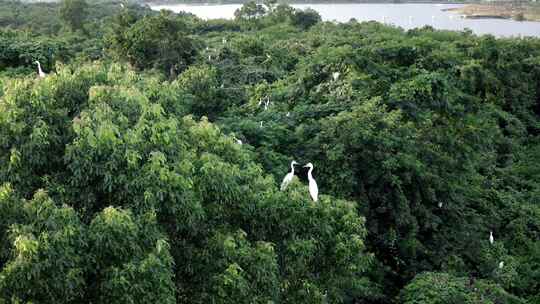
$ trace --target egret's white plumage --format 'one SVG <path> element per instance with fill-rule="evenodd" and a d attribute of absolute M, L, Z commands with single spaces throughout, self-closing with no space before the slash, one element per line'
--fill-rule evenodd
<path fill-rule="evenodd" d="M 438 205 L 439 208 L 442 208 L 443 204 L 442 202 L 439 202 Z"/>
<path fill-rule="evenodd" d="M 334 72 L 332 75 L 334 81 L 337 81 L 339 79 L 340 75 L 340 73 L 338 72 Z"/>
<path fill-rule="evenodd" d="M 46 73 L 43 72 L 41 65 L 39 61 L 35 61 L 36 65 L 37 63 L 38 69 L 38 74 L 40 78 L 44 78 L 46 77 Z"/>
<path fill-rule="evenodd" d="M 293 160 L 290 165 L 291 166 L 291 170 L 284 178 L 281 184 L 280 190 L 283 191 L 284 191 L 291 182 L 294 176 L 294 165 L 298 164 L 297 163 L 297 162 Z"/>
<path fill-rule="evenodd" d="M 312 163 L 308 163 L 305 167 L 309 168 L 308 175 L 309 187 L 309 191 L 312 198 L 314 202 L 317 202 L 318 200 L 318 187 L 316 182 L 312 175 L 312 172 L 314 167 Z"/>
<path fill-rule="evenodd" d="M 492 231 L 490 231 L 490 235 L 489 240 L 490 244 L 493 244 L 494 243 L 494 239 Z"/>
<path fill-rule="evenodd" d="M 502 260 L 499 264 L 499 269 L 502 269 L 504 267 L 504 263 Z"/>
<path fill-rule="evenodd" d="M 263 121 L 260 121 L 260 128 L 264 127 L 263 126 Z"/>
<path fill-rule="evenodd" d="M 290 117 L 290 112 L 287 112 L 286 117 Z"/>

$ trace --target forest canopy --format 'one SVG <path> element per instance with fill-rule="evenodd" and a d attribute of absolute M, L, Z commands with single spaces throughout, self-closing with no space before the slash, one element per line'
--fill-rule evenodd
<path fill-rule="evenodd" d="M 314 10 L 301 10 L 273 1 L 248 3 L 236 12 L 234 20 L 202 20 L 188 13 L 158 12 L 134 3 L 67 0 L 57 3 L 28 3 L 0 0 L 0 303 L 357 303 L 415 304 L 462 303 L 540 304 L 540 40 L 536 38 L 498 38 L 424 27 L 407 31 L 375 22 L 325 23 Z M 294 159 L 298 163 L 288 187 L 279 188 Z M 313 201 L 312 177 L 318 183 L 318 199 Z"/>

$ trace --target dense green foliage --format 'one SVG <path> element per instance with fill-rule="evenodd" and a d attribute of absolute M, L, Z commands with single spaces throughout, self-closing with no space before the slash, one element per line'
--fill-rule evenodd
<path fill-rule="evenodd" d="M 0 0 L 0 7 L 18 12 L 16 17 L 0 12 L 0 94 L 0 303 L 393 303 L 416 304 L 457 303 L 540 303 L 540 39 L 501 39 L 464 32 L 436 31 L 429 27 L 407 31 L 373 22 L 323 23 L 316 11 L 300 11 L 274 1 L 247 4 L 235 14 L 236 20 L 201 20 L 191 15 L 152 11 L 142 6 L 87 2 L 85 23 L 73 24 L 65 7 L 76 0 L 55 4 L 25 4 Z M 278 186 L 293 159 L 304 164 L 312 161 L 320 195 L 316 203 L 308 196 L 306 168 L 296 167 L 296 177 L 284 192 Z M 33 61 L 40 60 L 49 76 L 38 79 Z"/>

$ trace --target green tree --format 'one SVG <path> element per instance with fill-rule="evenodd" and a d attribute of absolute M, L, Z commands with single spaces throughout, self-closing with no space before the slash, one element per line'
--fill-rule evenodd
<path fill-rule="evenodd" d="M 0 205 L 5 213 L 6 207 L 17 213 L 8 215 L 3 221 L 11 221 L 9 237 L 9 242 L 12 253 L 0 272 L 0 298 L 14 302 L 70 303 L 82 301 L 85 293 L 85 272 L 88 266 L 86 232 L 76 213 L 72 208 L 65 207 L 57 208 L 44 191 L 38 191 L 30 202 L 20 199 L 16 202 L 18 210 L 13 206 L 15 193 L 9 186 L 3 186 L 0 190 Z M 0 234 L 6 234 L 5 229 Z"/>
<path fill-rule="evenodd" d="M 73 31 L 78 30 L 82 30 L 84 26 L 87 14 L 88 5 L 85 0 L 62 0 L 60 11 L 60 17 Z"/>
<path fill-rule="evenodd" d="M 524 302 L 509 294 L 499 286 L 482 281 L 476 281 L 471 279 L 456 277 L 443 273 L 424 273 L 416 276 L 414 280 L 405 287 L 401 295 L 404 304 L 433 304 L 464 303 L 476 304 L 485 303 L 512 303 L 519 304 Z"/>
<path fill-rule="evenodd" d="M 174 77 L 189 66 L 195 59 L 196 50 L 193 41 L 188 35 L 186 24 L 178 18 L 166 12 L 162 12 L 157 16 L 147 16 L 137 20 L 122 24 L 108 37 L 111 42 L 111 48 L 118 58 L 125 58 L 136 68 L 141 70 L 143 69 L 154 68 L 162 71 L 171 77 Z"/>
<path fill-rule="evenodd" d="M 292 17 L 292 24 L 304 30 L 308 29 L 314 25 L 320 22 L 322 19 L 319 13 L 316 11 L 312 9 L 308 8 L 309 9 L 301 10 L 296 10 L 293 16 Z"/>
<path fill-rule="evenodd" d="M 250 20 L 259 18 L 265 15 L 266 14 L 266 10 L 264 6 L 260 4 L 258 4 L 254 1 L 250 1 L 246 3 L 241 7 L 242 8 L 237 9 L 234 13 L 235 18 L 238 20 Z"/>

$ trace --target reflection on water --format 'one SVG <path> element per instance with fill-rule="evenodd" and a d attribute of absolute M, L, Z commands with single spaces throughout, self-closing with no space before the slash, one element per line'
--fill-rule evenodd
<path fill-rule="evenodd" d="M 309 7 L 314 9 L 320 13 L 324 20 L 345 22 L 353 18 L 359 21 L 368 21 L 373 20 L 402 27 L 408 29 L 430 25 L 438 29 L 461 30 L 468 28 L 478 34 L 491 34 L 497 36 L 535 36 L 540 37 L 540 22 L 519 22 L 511 20 L 495 19 L 464 19 L 454 13 L 442 11 L 446 8 L 458 7 L 461 5 L 445 4 L 300 4 L 293 7 L 304 9 Z M 242 5 L 237 4 L 217 5 L 193 5 L 177 4 L 175 5 L 151 5 L 154 10 L 167 9 L 177 12 L 184 11 L 192 13 L 202 18 L 208 19 L 225 18 L 234 18 L 234 11 Z"/>

